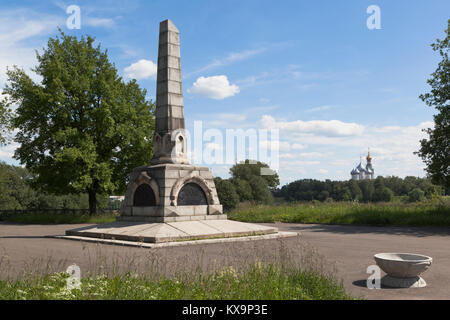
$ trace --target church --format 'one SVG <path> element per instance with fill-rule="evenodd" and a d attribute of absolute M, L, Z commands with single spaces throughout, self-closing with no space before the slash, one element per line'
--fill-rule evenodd
<path fill-rule="evenodd" d="M 366 158 L 367 162 L 365 168 L 362 166 L 361 159 L 359 165 L 351 171 L 351 179 L 353 180 L 357 180 L 374 179 L 374 170 L 371 162 L 372 158 L 370 155 L 370 150 Z"/>

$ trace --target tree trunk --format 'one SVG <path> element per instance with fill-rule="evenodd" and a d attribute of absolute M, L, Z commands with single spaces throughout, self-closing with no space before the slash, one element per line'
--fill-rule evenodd
<path fill-rule="evenodd" d="M 88 194 L 89 196 L 89 214 L 91 215 L 96 214 L 97 210 L 97 206 L 96 191 L 92 190 L 89 190 Z"/>

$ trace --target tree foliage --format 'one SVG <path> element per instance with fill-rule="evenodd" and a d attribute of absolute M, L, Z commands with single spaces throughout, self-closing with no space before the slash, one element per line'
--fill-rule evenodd
<path fill-rule="evenodd" d="M 423 200 L 424 198 L 424 193 L 421 189 L 417 188 L 415 188 L 408 193 L 408 198 L 409 202 L 418 202 Z"/>
<path fill-rule="evenodd" d="M 442 59 L 439 63 L 435 72 L 431 74 L 432 78 L 426 81 L 432 87 L 430 92 L 420 95 L 420 97 L 427 105 L 436 109 L 438 113 L 434 117 L 434 128 L 429 128 L 424 131 L 428 133 L 428 139 L 424 139 L 420 141 L 421 147 L 418 154 L 423 160 L 427 166 L 426 170 L 434 183 L 445 186 L 448 190 L 450 187 L 450 93 L 450 63 L 448 55 L 450 46 L 450 19 L 449 19 L 445 39 L 441 40 L 437 39 L 435 43 L 431 45 L 434 51 L 438 51 Z"/>
<path fill-rule="evenodd" d="M 262 177 L 264 176 L 259 176 L 253 175 L 255 176 L 250 176 L 248 182 L 251 187 L 253 199 L 252 200 L 256 202 L 261 203 L 269 204 L 273 202 L 273 197 L 269 189 L 269 187 L 267 183 L 267 180 Z"/>
<path fill-rule="evenodd" d="M 17 210 L 40 209 L 88 209 L 88 198 L 87 194 L 75 194 L 57 195 L 36 190 L 31 186 L 32 182 L 35 177 L 25 168 L 6 164 L 0 161 L 0 210 Z M 99 198 L 99 206 L 104 209 L 108 202 L 107 196 Z"/>
<path fill-rule="evenodd" d="M 240 202 L 253 200 L 253 197 L 252 188 L 247 180 L 237 178 L 235 179 L 231 179 L 231 181 L 235 188 L 236 192 L 239 196 L 239 198 Z"/>
<path fill-rule="evenodd" d="M 250 160 L 246 160 L 230 167 L 231 181 L 233 183 L 241 201 L 252 201 L 260 203 L 270 203 L 274 200 L 271 191 L 275 189 L 279 184 L 279 177 L 277 173 L 270 169 L 269 165 L 262 162 Z M 266 174 L 269 172 L 273 174 Z"/>
<path fill-rule="evenodd" d="M 234 185 L 228 180 L 221 179 L 220 177 L 215 177 L 214 181 L 220 202 L 224 209 L 224 210 L 228 211 L 235 208 L 239 202 L 239 197 L 237 193 L 236 192 Z"/>
<path fill-rule="evenodd" d="M 262 177 L 266 182 L 268 186 L 273 189 L 279 185 L 279 177 L 277 173 L 272 170 L 270 171 L 274 174 L 261 174 L 266 172 L 262 171 L 263 168 L 270 170 L 270 166 L 262 162 L 249 160 L 248 159 L 243 162 L 233 165 L 230 171 L 233 178 L 238 179 L 249 181 L 251 177 L 256 176 Z"/>
<path fill-rule="evenodd" d="M 8 99 L 5 97 L 3 97 L 4 93 L 2 93 L 0 89 L 0 147 L 9 143 L 11 139 L 10 130 L 11 132 L 11 119 L 12 113 L 8 103 Z"/>
<path fill-rule="evenodd" d="M 279 183 L 279 176 L 273 171 L 273 175 L 261 175 L 261 167 L 270 170 L 268 165 L 261 162 L 247 160 L 243 162 L 236 164 L 230 168 L 231 178 L 226 180 L 219 178 L 215 178 L 216 189 L 217 189 L 219 200 L 226 210 L 230 210 L 236 207 L 239 202 L 249 201 L 252 202 L 269 204 L 273 202 L 273 197 L 272 192 Z"/>
<path fill-rule="evenodd" d="M 92 213 L 96 211 L 97 195 L 123 191 L 126 184 L 126 177 L 132 168 L 148 163 L 152 155 L 151 137 L 154 127 L 154 105 L 146 99 L 146 90 L 142 90 L 134 80 L 125 83 L 119 75 L 114 65 L 108 60 L 107 51 L 102 51 L 99 45 L 94 48 L 94 39 L 89 36 L 78 38 L 62 34 L 50 39 L 42 54 L 37 53 L 38 65 L 32 70 L 42 78 L 40 83 L 34 82 L 23 70 L 16 67 L 7 71 L 8 82 L 4 92 L 10 96 L 7 105 L 18 105 L 12 124 L 19 131 L 15 138 L 20 145 L 14 156 L 36 176 L 35 185 L 51 193 L 87 193 L 89 197 L 89 207 Z"/>

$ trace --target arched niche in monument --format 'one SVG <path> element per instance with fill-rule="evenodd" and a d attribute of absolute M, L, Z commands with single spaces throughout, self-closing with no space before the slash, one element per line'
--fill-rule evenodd
<path fill-rule="evenodd" d="M 191 182 L 184 185 L 180 190 L 178 194 L 177 201 L 178 206 L 204 205 L 207 205 L 208 203 L 206 195 L 202 188 L 196 183 Z"/>
<path fill-rule="evenodd" d="M 143 183 L 135 190 L 133 200 L 133 206 L 140 207 L 156 206 L 156 199 L 153 190 L 149 184 L 145 183 Z"/>
<path fill-rule="evenodd" d="M 185 152 L 185 144 L 184 139 L 182 135 L 179 135 L 177 138 L 177 156 L 183 156 Z"/>

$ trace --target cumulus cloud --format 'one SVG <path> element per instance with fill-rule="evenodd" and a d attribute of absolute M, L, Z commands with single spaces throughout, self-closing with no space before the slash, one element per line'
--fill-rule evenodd
<path fill-rule="evenodd" d="M 362 134 L 364 130 L 364 126 L 354 123 L 348 123 L 337 120 L 318 120 L 304 121 L 300 120 L 292 121 L 278 121 L 270 115 L 264 115 L 261 120 L 262 126 L 266 128 L 276 128 L 291 132 L 304 133 L 322 136 L 353 136 Z"/>
<path fill-rule="evenodd" d="M 293 143 L 291 147 L 294 150 L 301 150 L 306 148 L 308 146 L 301 144 L 297 143 Z"/>
<path fill-rule="evenodd" d="M 0 146 L 0 161 L 4 161 L 8 163 L 11 163 L 11 161 L 14 155 L 15 150 L 21 145 L 17 144 L 19 143 L 13 142 L 11 144 L 4 146 Z"/>
<path fill-rule="evenodd" d="M 216 59 L 207 65 L 193 72 L 185 74 L 185 77 L 188 78 L 196 74 L 199 74 L 214 68 L 221 67 L 232 64 L 239 61 L 245 60 L 251 57 L 262 53 L 267 50 L 266 46 L 261 48 L 244 50 L 239 52 L 234 52 L 230 53 L 225 57 L 220 59 Z"/>
<path fill-rule="evenodd" d="M 325 154 L 320 152 L 304 152 L 299 154 L 300 158 L 319 158 L 325 156 Z"/>
<path fill-rule="evenodd" d="M 261 142 L 260 140 L 259 147 L 262 149 L 270 150 L 289 151 L 291 150 L 291 146 L 289 142 L 283 141 L 275 141 L 277 140 L 270 141 L 266 140 L 262 140 Z"/>
<path fill-rule="evenodd" d="M 224 147 L 220 144 L 216 143 L 206 143 L 205 146 L 206 149 L 209 150 L 222 150 L 223 148 Z"/>
<path fill-rule="evenodd" d="M 218 75 L 220 76 L 203 77 L 199 77 L 193 85 L 191 89 L 188 89 L 188 92 L 212 99 L 221 100 L 234 95 L 240 92 L 239 86 L 230 83 L 225 75 Z"/>
<path fill-rule="evenodd" d="M 157 74 L 157 65 L 153 62 L 150 60 L 142 59 L 132 64 L 124 69 L 125 75 L 125 77 L 132 79 L 133 78 L 139 80 L 148 78 L 153 76 Z"/>

